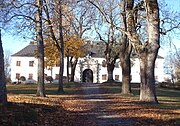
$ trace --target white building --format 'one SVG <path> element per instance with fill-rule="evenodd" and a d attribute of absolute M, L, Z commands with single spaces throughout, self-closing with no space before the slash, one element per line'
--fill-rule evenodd
<path fill-rule="evenodd" d="M 21 76 L 23 76 L 28 80 L 33 80 L 37 81 L 37 69 L 38 63 L 36 58 L 35 57 L 35 51 L 37 46 L 32 44 L 29 45 L 18 52 L 12 55 L 11 77 L 12 82 L 16 82 Z M 75 77 L 74 78 L 76 82 L 83 82 L 90 81 L 94 83 L 101 83 L 107 81 L 108 74 L 107 72 L 107 68 L 102 66 L 102 62 L 106 59 L 101 56 L 103 55 L 97 55 L 93 52 L 93 56 L 88 56 L 81 58 L 79 58 L 78 63 L 76 67 L 75 73 Z M 163 65 L 164 60 L 162 57 L 158 56 L 156 60 L 155 71 L 155 79 L 159 82 L 165 81 L 163 76 L 164 74 Z M 139 61 L 137 57 L 133 57 L 133 64 L 134 64 L 131 69 L 132 82 L 140 82 L 140 70 Z M 118 81 L 122 81 L 122 76 L 120 64 L 119 60 L 118 60 L 115 66 L 116 66 L 113 73 L 114 75 L 114 80 Z M 45 69 L 45 75 L 54 77 L 52 78 L 54 79 L 58 79 L 59 67 L 54 67 L 52 68 L 54 69 L 50 70 Z M 66 59 L 65 57 L 64 76 L 67 76 L 66 67 Z M 103 52 L 101 46 L 99 51 Z M 94 49 L 93 45 L 91 47 Z"/>

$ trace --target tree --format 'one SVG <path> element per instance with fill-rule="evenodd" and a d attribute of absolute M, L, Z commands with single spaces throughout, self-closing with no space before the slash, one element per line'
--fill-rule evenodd
<path fill-rule="evenodd" d="M 103 33 L 102 31 L 100 32 L 96 30 L 96 31 L 99 36 L 100 40 L 106 43 L 106 47 L 105 52 L 104 51 L 107 66 L 108 76 L 108 82 L 112 82 L 114 81 L 113 77 L 113 73 L 115 66 L 116 61 L 119 57 L 119 47 L 118 38 L 120 33 L 112 26 L 117 23 L 119 20 L 117 21 L 118 17 L 119 19 L 119 14 L 118 16 L 117 11 L 115 11 L 117 7 L 116 8 L 117 2 L 115 1 L 106 1 L 108 2 L 103 2 L 105 3 L 100 5 L 104 6 L 100 9 L 102 9 L 105 14 L 106 12 L 106 18 L 108 18 L 110 23 L 107 25 L 103 26 L 104 25 L 103 22 L 103 17 L 100 18 L 102 19 L 98 19 L 102 21 L 101 24 L 102 26 L 97 26 L 100 27 L 100 28 L 103 27 L 105 28 L 102 30 L 106 33 L 103 35 L 100 33 Z M 107 29 L 107 30 L 103 30 L 105 29 Z"/>
<path fill-rule="evenodd" d="M 1 35 L 1 29 L 0 31 L 0 104 L 5 105 L 7 104 L 7 98 L 6 83 L 5 77 L 4 64 L 4 57 L 2 44 Z"/>
<path fill-rule="evenodd" d="M 78 42 L 77 45 L 78 45 L 81 43 L 78 43 L 84 39 L 84 34 L 91 29 L 91 27 L 95 18 L 94 16 L 95 14 L 92 7 L 85 1 L 74 0 L 72 1 L 70 0 L 69 3 L 68 9 L 72 11 L 66 11 L 65 15 L 65 19 L 68 24 L 69 27 L 66 27 L 65 31 L 66 30 L 70 36 L 74 36 L 71 38 L 78 38 L 76 39 L 78 40 L 73 42 Z M 71 55 L 70 59 L 71 73 L 70 81 L 73 82 L 74 80 L 75 71 L 78 60 L 78 58 L 82 56 L 79 52 L 84 52 L 80 50 L 82 49 L 82 45 L 79 46 L 81 47 L 77 47 L 77 46 L 73 49 L 72 46 L 70 47 L 72 50 L 76 51 L 78 52 L 74 55 Z M 72 44 L 75 45 L 77 44 Z"/>
<path fill-rule="evenodd" d="M 150 0 L 143 0 L 146 13 L 147 27 L 147 40 L 146 42 L 142 42 L 140 39 L 135 27 L 136 17 L 133 12 L 134 4 L 134 0 L 127 0 L 127 4 L 126 13 L 128 13 L 126 21 L 127 23 L 127 31 L 126 33 L 138 56 L 140 63 L 140 75 L 141 79 L 140 92 L 140 101 L 142 101 L 155 103 L 159 102 L 157 100 L 155 89 L 155 83 L 154 70 L 155 62 L 158 52 L 159 46 L 160 48 L 159 41 L 160 36 L 159 27 L 159 9 L 158 5 L 157 0 L 153 0 L 149 1 Z"/>
<path fill-rule="evenodd" d="M 177 81 L 180 81 L 180 49 L 176 51 L 174 59 L 175 67 L 175 72 Z"/>
<path fill-rule="evenodd" d="M 130 56 L 132 48 L 132 46 L 128 39 L 127 35 L 124 33 L 127 31 L 127 27 L 126 18 L 127 18 L 126 13 L 126 4 L 125 0 L 122 0 L 122 2 L 117 1 L 114 3 L 118 4 L 120 10 L 114 9 L 117 5 L 112 9 L 111 8 L 112 13 L 111 11 L 112 14 L 114 10 L 115 11 L 119 13 L 119 12 L 121 13 L 118 17 L 115 13 L 116 18 L 113 19 L 114 21 L 115 22 L 112 22 L 112 16 L 108 16 L 107 14 L 108 13 L 104 11 L 101 3 L 97 1 L 97 0 L 93 2 L 89 0 L 88 1 L 96 7 L 99 11 L 103 17 L 103 23 L 109 24 L 111 26 L 110 28 L 118 30 L 121 32 L 120 39 L 120 45 L 118 50 L 120 51 L 117 54 L 119 53 L 122 70 L 122 91 L 121 93 L 125 95 L 126 94 L 128 94 L 128 96 L 131 92 L 130 82 L 131 78 L 130 73 L 131 73 Z M 104 4 L 104 1 L 100 1 L 103 2 Z M 119 21 L 116 21 L 114 20 L 118 20 Z M 111 48 L 110 45 L 109 48 Z M 107 8 L 109 7 L 108 5 Z M 120 27 L 121 25 L 121 29 Z M 111 3 L 111 0 L 110 1 Z"/>
<path fill-rule="evenodd" d="M 127 31 L 115 25 L 114 26 L 127 36 L 129 40 L 137 54 L 140 61 L 140 68 L 141 74 L 140 72 L 141 81 L 140 100 L 143 101 L 157 103 L 157 100 L 155 90 L 155 89 L 154 67 L 159 47 L 159 41 L 160 35 L 159 28 L 159 10 L 157 0 L 147 1 L 149 0 L 139 1 L 138 1 L 137 5 L 140 4 L 140 8 L 139 6 L 136 10 L 134 0 L 125 0 L 126 9 L 125 9 L 127 16 L 126 14 Z M 146 21 L 145 19 L 143 23 L 144 24 L 146 24 L 147 28 L 147 37 L 141 39 L 139 35 L 137 29 L 140 27 L 136 27 L 137 20 L 138 18 L 138 14 L 144 13 L 140 10 L 142 9 L 141 2 L 144 8 L 145 16 Z M 92 2 L 93 1 L 87 0 L 91 3 L 98 8 L 98 9 L 105 18 L 105 21 L 110 24 L 109 20 L 106 17 L 106 13 L 103 12 L 101 8 Z"/>
<path fill-rule="evenodd" d="M 178 50 L 175 50 L 175 52 L 170 51 L 172 52 L 168 52 L 170 53 L 166 56 L 165 61 L 165 65 L 164 63 L 165 68 L 165 72 L 167 76 L 168 75 L 166 78 L 166 81 L 171 81 L 173 85 L 174 83 L 175 85 L 175 81 L 178 81 L 180 78 L 180 50 L 176 49 Z"/>
<path fill-rule="evenodd" d="M 51 37 L 55 45 L 56 46 L 59 53 L 60 64 L 59 77 L 59 83 L 58 92 L 60 93 L 64 93 L 63 84 L 63 79 L 64 63 L 64 48 L 63 31 L 63 21 L 62 17 L 63 13 L 63 7 L 62 9 L 63 3 L 61 0 L 56 0 L 52 1 L 52 4 L 50 5 L 47 4 L 46 0 L 44 0 L 45 6 L 44 4 L 44 9 L 46 16 L 46 22 L 47 22 Z M 55 34 L 54 29 L 57 29 L 58 31 L 58 35 Z M 52 12 L 53 14 L 49 13 Z M 54 17 L 51 17 L 52 16 Z"/>
<path fill-rule="evenodd" d="M 120 53 L 119 51 L 120 56 L 120 60 L 122 71 L 122 89 L 121 93 L 124 95 L 128 95 L 131 94 L 131 84 L 130 86 L 131 78 L 131 63 L 130 58 L 132 50 L 132 46 L 128 39 L 127 35 L 123 32 L 122 31 L 120 46 Z M 126 31 L 127 31 L 127 24 L 126 20 L 127 16 L 126 9 L 126 4 L 125 0 L 122 0 L 119 7 L 121 14 L 121 25 L 123 30 Z"/>
<path fill-rule="evenodd" d="M 65 46 L 65 51 L 66 53 L 67 51 L 66 56 L 70 58 L 69 61 L 67 58 L 67 62 L 68 60 L 71 68 L 71 72 L 70 81 L 73 82 L 74 80 L 75 71 L 78 60 L 79 57 L 83 57 L 84 56 L 83 41 L 82 39 L 75 35 L 76 36 L 69 36 L 71 37 L 67 40 L 69 41 L 66 41 Z"/>
<path fill-rule="evenodd" d="M 45 94 L 44 79 L 44 45 L 42 31 L 43 31 L 42 28 L 42 17 L 43 1 L 41 0 L 36 0 L 37 7 L 36 14 L 36 35 L 37 47 L 38 57 L 37 55 L 38 61 L 38 82 L 37 82 L 38 84 L 37 91 L 36 95 L 39 96 L 43 97 L 47 96 Z"/>
<path fill-rule="evenodd" d="M 10 75 L 11 70 L 10 66 L 11 64 L 11 56 L 10 58 L 11 52 L 9 51 L 5 51 L 4 62 L 5 72 L 6 82 L 10 82 L 12 80 L 10 79 L 11 73 Z"/>
<path fill-rule="evenodd" d="M 35 18 L 35 13 L 36 7 L 35 0 L 1 0 L 2 4 L 0 5 L 2 9 L 1 8 L 1 12 L 0 17 L 1 15 L 0 21 L 3 25 L 3 29 L 4 29 L 9 32 L 14 34 L 15 35 L 19 34 L 20 35 L 24 37 L 22 38 L 26 38 L 26 37 L 34 39 L 35 27 L 35 21 L 34 16 Z"/>
<path fill-rule="evenodd" d="M 60 62 L 59 55 L 59 50 L 58 52 L 57 48 L 53 42 L 54 41 L 50 38 L 44 38 L 45 45 L 44 49 L 45 59 L 45 68 L 49 70 L 52 70 L 53 68 L 53 66 L 59 66 L 59 60 Z"/>
<path fill-rule="evenodd" d="M 43 35 L 42 37 L 43 28 L 42 30 L 43 25 L 42 20 L 43 20 L 42 16 L 42 10 L 43 4 L 42 0 L 35 0 L 37 1 L 29 0 L 7 0 L 2 2 L 2 11 L 1 11 L 4 17 L 5 18 L 1 18 L 0 21 L 8 26 L 13 28 L 16 29 L 16 33 L 24 33 L 29 36 L 30 30 L 33 33 L 36 33 L 37 49 L 38 67 L 38 79 L 37 96 L 41 96 L 43 97 L 45 96 L 44 81 L 44 54 Z M 21 31 L 23 30 L 26 30 L 26 32 Z M 33 35 L 32 39 L 33 37 L 34 39 L 34 34 Z"/>

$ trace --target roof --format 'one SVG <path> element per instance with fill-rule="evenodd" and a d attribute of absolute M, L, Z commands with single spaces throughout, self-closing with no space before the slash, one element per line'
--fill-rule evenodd
<path fill-rule="evenodd" d="M 18 52 L 12 55 L 12 56 L 16 56 L 27 57 L 34 57 L 35 55 L 35 50 L 37 49 L 37 45 L 35 45 L 31 44 L 27 46 Z"/>
<path fill-rule="evenodd" d="M 91 57 L 98 58 L 104 58 L 105 56 L 104 52 L 106 47 L 105 43 L 100 41 L 95 41 L 97 42 L 86 42 L 85 47 L 84 47 L 86 51 L 85 52 L 86 55 L 90 55 Z"/>
<path fill-rule="evenodd" d="M 86 49 L 86 55 L 90 55 L 91 57 L 98 58 L 104 58 L 105 56 L 104 52 L 105 50 L 105 45 L 106 47 L 105 43 L 99 42 L 96 42 L 92 43 L 86 43 L 85 47 Z M 30 44 L 18 52 L 12 55 L 13 56 L 29 57 L 34 57 L 35 55 L 35 50 L 37 49 L 37 45 L 33 44 Z M 164 58 L 158 55 L 157 58 L 162 59 Z M 132 56 L 135 58 L 137 58 L 137 55 L 135 54 Z"/>

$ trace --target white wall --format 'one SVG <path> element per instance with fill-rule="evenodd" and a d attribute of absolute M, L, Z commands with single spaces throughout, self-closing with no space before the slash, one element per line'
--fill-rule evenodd
<path fill-rule="evenodd" d="M 37 59 L 33 57 L 12 57 L 11 76 L 11 80 L 13 81 L 17 81 L 16 78 L 16 73 L 20 73 L 20 76 L 25 76 L 27 80 L 27 77 L 28 79 L 30 73 L 33 74 L 33 79 L 36 80 L 37 80 Z M 106 81 L 107 80 L 102 80 L 102 75 L 106 74 L 108 77 L 107 69 L 106 67 L 102 67 L 102 63 L 104 59 L 105 58 L 97 58 L 85 57 L 83 58 L 79 58 L 78 63 L 76 67 L 75 73 L 75 77 L 74 78 L 76 82 L 80 82 L 81 81 L 80 72 L 85 70 L 86 69 L 91 69 L 93 72 L 93 83 L 97 83 L 97 64 L 100 64 L 99 70 L 99 82 L 101 83 Z M 157 59 L 156 61 L 155 74 L 156 80 L 160 82 L 164 81 L 164 76 L 163 65 L 164 59 Z M 136 57 L 133 62 L 134 65 L 133 65 L 131 70 L 132 80 L 131 82 L 140 82 L 140 68 L 139 61 Z M 117 68 L 115 67 L 113 74 L 114 74 L 114 78 L 115 80 L 115 75 L 119 75 L 119 81 L 122 81 L 122 71 L 119 63 L 119 67 Z M 52 77 L 55 79 L 56 74 L 59 74 L 59 67 L 53 67 L 52 73 Z M 51 76 L 51 70 L 49 70 L 45 69 L 45 74 L 47 74 L 47 76 Z M 64 76 L 67 76 L 66 67 L 66 59 L 65 57 Z M 34 61 L 34 67 L 29 67 L 29 61 Z M 16 66 L 16 62 L 19 61 L 21 61 L 21 66 Z M 81 67 L 80 63 L 83 63 L 84 64 L 82 68 Z M 70 68 L 69 69 L 69 73 L 71 73 Z M 117 62 L 119 62 L 120 61 L 118 59 Z"/>
<path fill-rule="evenodd" d="M 163 66 L 164 62 L 164 59 L 162 58 L 158 58 L 160 59 L 156 59 L 155 68 L 155 79 L 157 77 L 156 81 L 161 82 L 165 81 L 164 80 L 165 75 L 164 74 L 164 64 Z"/>
<path fill-rule="evenodd" d="M 12 57 L 11 72 L 11 78 L 12 82 L 17 81 L 16 77 L 16 73 L 19 73 L 21 77 L 22 76 L 26 77 L 27 80 L 29 78 L 29 74 L 33 74 L 33 79 L 36 80 L 37 80 L 37 64 L 38 66 L 37 62 L 38 63 L 36 58 L 32 57 Z M 29 61 L 34 61 L 34 66 L 32 67 L 29 66 Z M 21 62 L 20 66 L 16 66 L 16 62 L 19 61 Z"/>

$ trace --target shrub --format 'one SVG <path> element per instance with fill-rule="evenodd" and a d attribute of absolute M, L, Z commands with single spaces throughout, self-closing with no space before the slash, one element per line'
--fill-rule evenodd
<path fill-rule="evenodd" d="M 180 85 L 175 84 L 174 86 L 172 83 L 164 82 L 162 82 L 160 85 L 160 87 L 165 88 L 171 89 L 180 90 Z"/>
<path fill-rule="evenodd" d="M 49 81 L 51 83 L 53 80 L 52 76 L 47 76 L 46 79 L 46 81 Z"/>
<path fill-rule="evenodd" d="M 26 78 L 23 76 L 21 76 L 19 80 L 24 81 L 26 81 Z"/>

